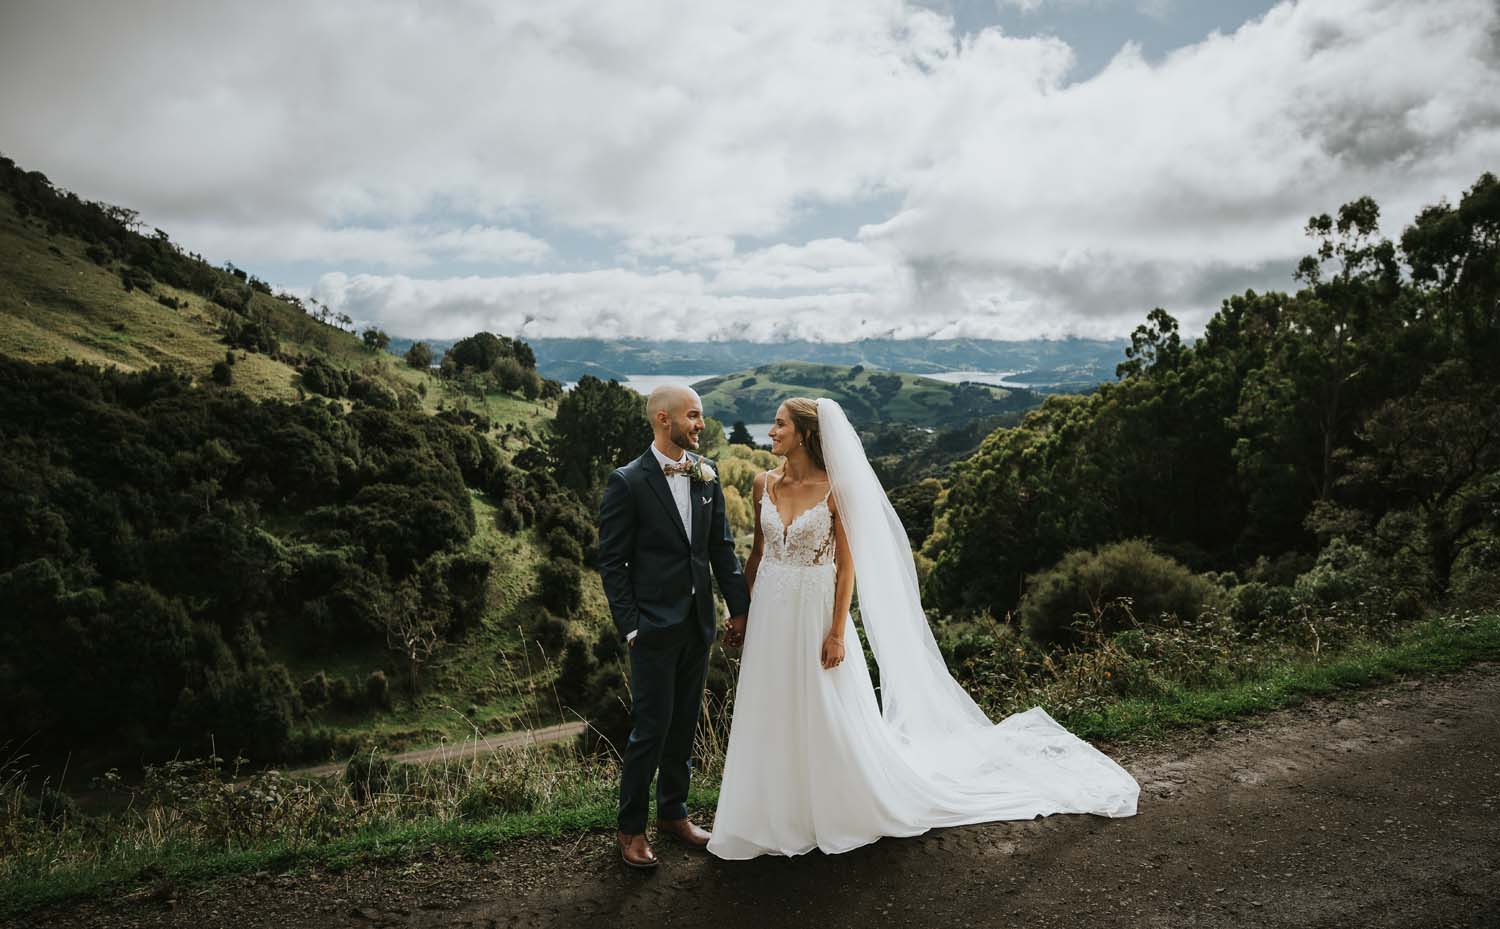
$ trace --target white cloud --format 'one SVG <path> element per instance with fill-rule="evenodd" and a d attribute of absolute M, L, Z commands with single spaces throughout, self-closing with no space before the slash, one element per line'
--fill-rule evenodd
<path fill-rule="evenodd" d="M 1327 0 L 1281 3 L 1260 20 L 1149 62 L 1129 43 L 1102 73 L 1077 82 L 1072 49 L 1056 38 L 982 30 L 958 36 L 951 18 L 899 0 L 788 0 L 755 4 L 557 2 L 415 6 L 337 2 L 315 4 L 83 6 L 30 0 L 0 12 L 0 133 L 12 158 L 87 196 L 134 206 L 189 247 L 254 269 L 256 262 L 322 262 L 333 272 L 376 266 L 389 275 L 326 274 L 317 288 L 364 318 L 405 334 L 459 334 L 479 323 L 543 334 L 798 333 L 835 340 L 864 334 L 1121 335 L 1157 304 L 1199 324 L 1225 294 L 1251 286 L 1289 286 L 1306 217 L 1367 193 L 1381 202 L 1392 234 L 1424 204 L 1459 194 L 1482 170 L 1500 167 L 1500 16 L 1491 0 Z M 881 222 L 805 242 L 786 235 L 799 222 L 894 194 L 901 205 Z M 998 0 L 1022 5 L 1103 3 L 1108 0 Z M 456 264 L 472 265 L 476 275 L 447 278 Z M 62 52 L 87 68 L 58 68 Z"/>
<path fill-rule="evenodd" d="M 516 229 L 474 225 L 463 228 L 448 228 L 434 225 L 358 226 L 324 227 L 312 222 L 285 223 L 273 221 L 229 228 L 214 222 L 187 222 L 174 226 L 175 236 L 210 254 L 232 255 L 239 264 L 302 261 L 367 264 L 402 270 L 419 270 L 440 262 L 494 265 L 499 264 L 537 264 L 553 254 L 549 243 Z"/>

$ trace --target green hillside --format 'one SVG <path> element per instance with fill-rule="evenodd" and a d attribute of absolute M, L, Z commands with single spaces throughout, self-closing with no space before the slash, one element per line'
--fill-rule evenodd
<path fill-rule="evenodd" d="M 74 771 L 210 750 L 197 734 L 214 730 L 220 754 L 237 750 L 229 733 L 241 732 L 253 762 L 340 757 L 367 739 L 391 749 L 556 721 L 565 714 L 555 683 L 571 638 L 591 642 L 608 617 L 597 577 L 581 566 L 594 532 L 586 505 L 551 481 L 548 445 L 559 394 L 529 368 L 520 372 L 527 389 L 504 390 L 500 370 L 418 368 L 365 344 L 347 320 L 273 289 L 233 266 L 216 267 L 174 245 L 163 231 L 143 235 L 129 211 L 80 199 L 0 157 L 0 404 L 3 408 L 0 506 L 0 587 L 22 619 L 0 631 L 0 701 L 11 707 L 0 740 L 30 740 L 32 757 L 44 763 L 72 755 Z M 120 690 L 90 662 L 112 650 L 127 660 L 155 661 L 180 691 Z M 437 618 L 437 637 L 418 665 L 408 659 L 390 621 L 395 614 Z M 138 718 L 124 738 L 87 727 L 93 717 L 104 727 L 116 710 Z M 142 633 L 123 652 L 108 630 L 128 615 Z"/>
<path fill-rule="evenodd" d="M 769 364 L 696 383 L 706 414 L 725 422 L 766 422 L 772 420 L 780 403 L 791 396 L 831 397 L 841 404 L 852 422 L 862 425 L 901 423 L 937 428 L 961 425 L 980 418 L 1027 409 L 1038 405 L 1042 397 L 1029 390 L 1011 389 L 970 383 L 952 384 L 911 374 L 799 362 Z"/>

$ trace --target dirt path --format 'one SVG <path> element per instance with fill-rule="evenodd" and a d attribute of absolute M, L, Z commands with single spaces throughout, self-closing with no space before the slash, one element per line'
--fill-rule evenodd
<path fill-rule="evenodd" d="M 527 744 L 537 744 L 561 741 L 578 736 L 587 726 L 582 722 L 569 722 L 541 728 L 467 739 L 462 742 L 409 751 L 389 756 L 394 761 L 404 763 L 425 763 L 449 758 L 469 756 L 476 753 L 486 754 Z M 342 772 L 346 765 L 342 761 L 317 766 L 284 770 L 288 775 L 321 777 Z"/>
<path fill-rule="evenodd" d="M 1116 754 L 1143 784 L 1140 814 L 1124 821 L 1075 816 L 939 830 L 914 839 L 883 841 L 847 854 L 731 863 L 664 844 L 657 874 L 628 873 L 619 865 L 608 836 L 592 834 L 565 841 L 517 843 L 488 863 L 469 863 L 445 853 L 399 867 L 368 867 L 341 874 L 261 875 L 33 917 L 37 926 L 429 927 L 566 926 L 819 927 L 991 926 L 1038 927 L 1269 927 L 1373 928 L 1500 927 L 1500 664 L 1445 678 L 1401 684 L 1316 703 L 1204 735 L 1182 736 L 1150 749 Z"/>

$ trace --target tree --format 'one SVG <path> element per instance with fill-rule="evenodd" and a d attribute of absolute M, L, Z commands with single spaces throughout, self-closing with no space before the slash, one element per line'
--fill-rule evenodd
<path fill-rule="evenodd" d="M 712 417 L 705 417 L 704 428 L 699 436 L 699 453 L 709 456 L 714 456 L 725 447 L 727 443 L 725 431 L 722 422 Z"/>
<path fill-rule="evenodd" d="M 523 369 L 530 370 L 535 369 L 535 356 L 530 346 L 522 340 L 501 336 L 488 332 L 480 332 L 455 342 L 445 356 L 451 358 L 456 369 L 489 372 L 501 359 L 511 359 Z"/>
<path fill-rule="evenodd" d="M 381 351 L 387 348 L 391 338 L 383 331 L 374 327 L 366 329 L 362 335 L 363 342 L 367 348 L 373 351 Z"/>
<path fill-rule="evenodd" d="M 412 344 L 404 356 L 406 363 L 413 368 L 425 371 L 430 368 L 433 357 L 431 349 L 425 342 L 419 341 Z"/>
<path fill-rule="evenodd" d="M 573 390 L 562 397 L 552 427 L 551 458 L 559 481 L 592 499 L 598 494 L 609 471 L 626 463 L 643 452 L 652 439 L 652 432 L 645 414 L 645 397 L 614 381 L 606 382 L 586 374 Z"/>
<path fill-rule="evenodd" d="M 754 447 L 756 443 L 743 420 L 738 420 L 733 423 L 732 430 L 728 438 L 730 444 Z"/>
<path fill-rule="evenodd" d="M 1446 349 L 1466 355 L 1475 374 L 1493 379 L 1500 375 L 1485 360 L 1500 356 L 1500 178 L 1485 172 L 1465 194 L 1457 208 L 1445 203 L 1426 208 L 1400 238 L 1416 289 L 1431 300 L 1438 333 Z"/>
<path fill-rule="evenodd" d="M 1133 332 L 1130 346 L 1125 349 L 1127 361 L 1118 365 L 1116 369 L 1116 377 L 1120 379 L 1141 375 L 1157 369 L 1172 370 L 1179 366 L 1183 353 L 1183 348 L 1178 331 L 1178 322 L 1165 310 L 1159 307 L 1148 313 L 1147 323 L 1139 326 Z"/>
<path fill-rule="evenodd" d="M 384 614 L 386 640 L 389 648 L 401 656 L 407 662 L 409 690 L 413 697 L 418 693 L 420 671 L 426 663 L 444 644 L 443 634 L 447 617 L 423 604 L 415 584 L 408 582 L 398 588 Z"/>
<path fill-rule="evenodd" d="M 1369 417 L 1360 432 L 1369 450 L 1351 459 L 1350 474 L 1339 483 L 1350 491 L 1363 519 L 1343 525 L 1372 536 L 1385 551 L 1411 550 L 1425 561 L 1438 592 L 1447 591 L 1454 565 L 1466 549 L 1486 539 L 1485 529 L 1494 530 L 1500 513 L 1500 390 L 1474 379 L 1463 360 L 1452 359 L 1433 370 L 1413 394 L 1389 400 Z"/>

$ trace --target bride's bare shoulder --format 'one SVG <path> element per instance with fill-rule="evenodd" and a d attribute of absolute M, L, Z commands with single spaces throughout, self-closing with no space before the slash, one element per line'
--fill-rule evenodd
<path fill-rule="evenodd" d="M 766 470 L 756 474 L 752 483 L 752 495 L 757 501 L 764 492 L 770 479 L 774 472 L 770 470 Z"/>

